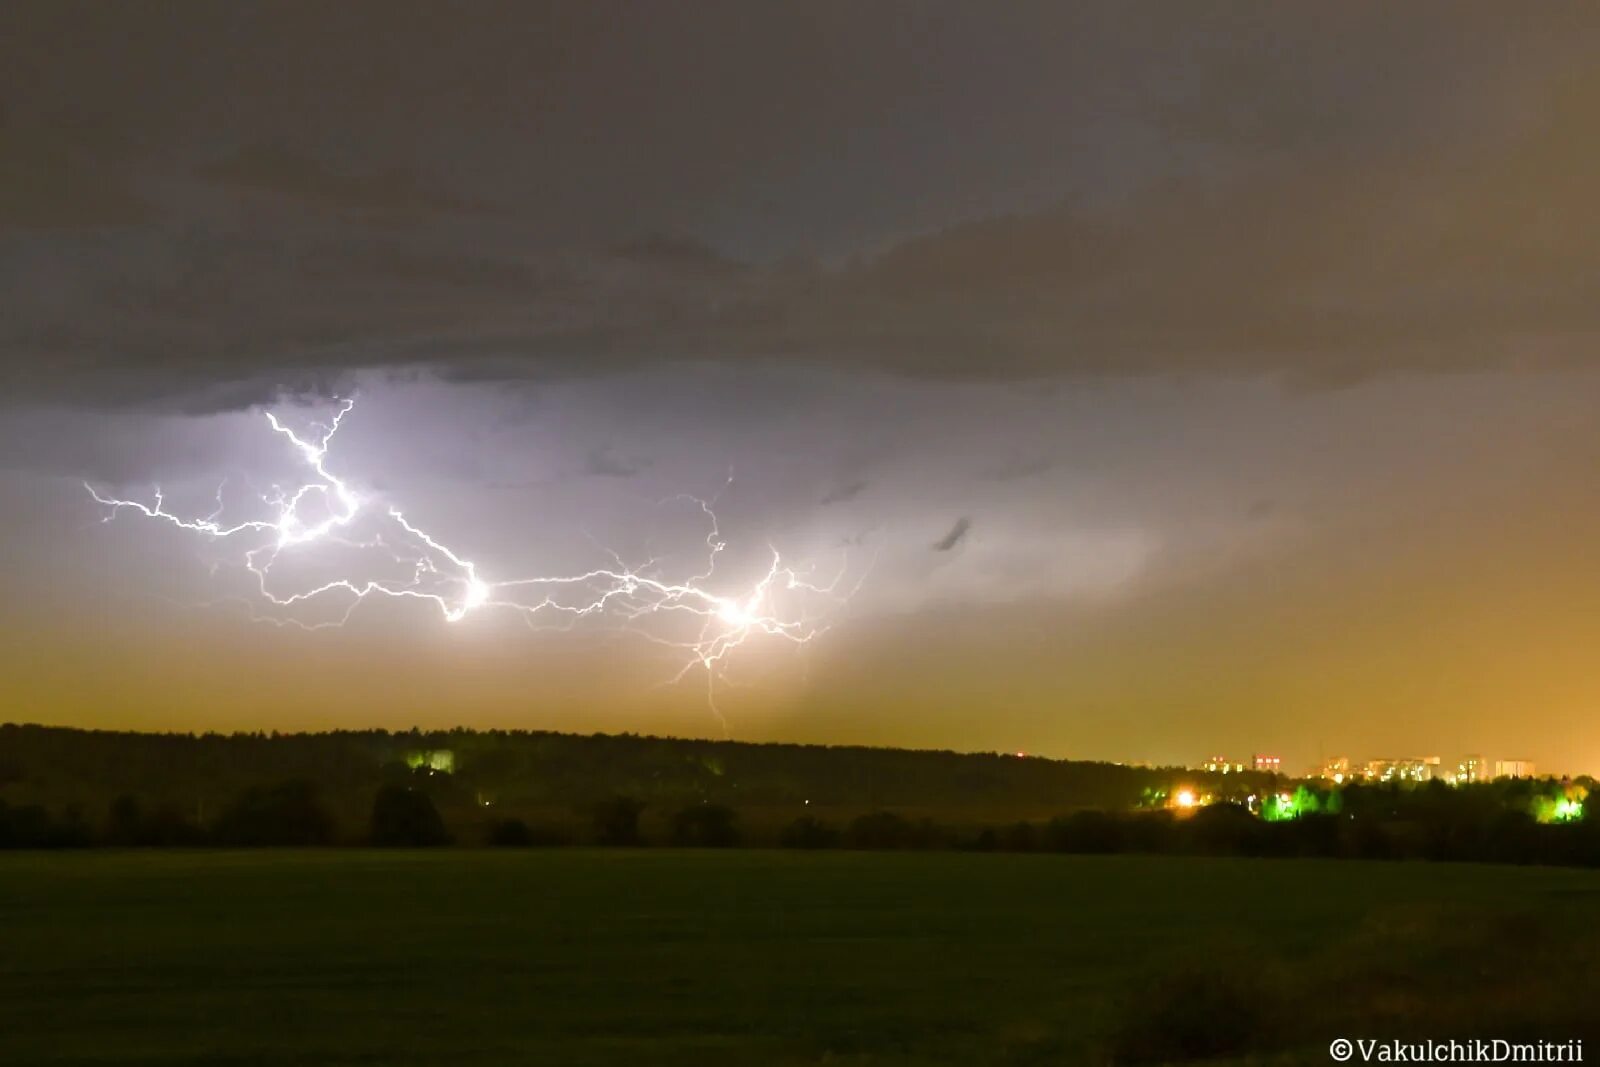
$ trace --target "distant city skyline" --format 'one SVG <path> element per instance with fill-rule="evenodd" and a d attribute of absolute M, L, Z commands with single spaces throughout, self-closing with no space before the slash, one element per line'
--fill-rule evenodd
<path fill-rule="evenodd" d="M 1361 781 L 1423 782 L 1436 780 L 1459 784 L 1489 781 L 1503 777 L 1541 777 L 1536 762 L 1524 759 L 1491 759 L 1476 753 L 1463 754 L 1453 761 L 1441 756 L 1383 756 L 1354 760 L 1347 756 L 1330 757 L 1310 766 L 1302 774 L 1286 769 L 1281 757 L 1256 752 L 1249 760 L 1236 760 L 1224 755 L 1208 756 L 1193 768 L 1210 773 L 1239 773 L 1248 770 L 1258 773 L 1283 774 L 1290 778 L 1321 779 L 1339 783 Z M 1543 776 L 1558 777 L 1577 772 L 1546 771 Z"/>

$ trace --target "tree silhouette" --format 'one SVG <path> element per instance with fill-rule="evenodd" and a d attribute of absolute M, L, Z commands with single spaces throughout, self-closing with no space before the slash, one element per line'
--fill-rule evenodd
<path fill-rule="evenodd" d="M 394 847 L 428 847 L 450 844 L 451 838 L 432 800 L 423 792 L 397 785 L 386 785 L 378 790 L 374 798 L 370 827 L 370 840 L 374 845 Z"/>

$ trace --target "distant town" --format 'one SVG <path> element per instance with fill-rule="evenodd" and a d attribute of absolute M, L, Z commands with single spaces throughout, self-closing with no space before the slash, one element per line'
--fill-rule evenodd
<path fill-rule="evenodd" d="M 1439 781 L 1454 784 L 1486 782 L 1501 778 L 1536 778 L 1537 773 L 1534 761 L 1522 759 L 1497 759 L 1492 762 L 1480 755 L 1462 756 L 1454 765 L 1445 764 L 1439 756 L 1370 759 L 1360 764 L 1342 756 L 1328 759 L 1310 768 L 1302 777 L 1330 781 L 1336 784 L 1351 782 L 1403 782 L 1416 783 Z M 1233 761 L 1222 756 L 1210 756 L 1195 769 L 1211 773 L 1229 774 L 1249 771 L 1274 774 L 1283 774 L 1281 757 L 1265 754 L 1253 754 L 1249 762 Z"/>

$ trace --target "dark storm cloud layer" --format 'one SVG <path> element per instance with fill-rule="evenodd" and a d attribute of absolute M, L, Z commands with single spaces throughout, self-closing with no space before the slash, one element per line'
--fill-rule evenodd
<path fill-rule="evenodd" d="M 1502 5 L 944 5 L 174 5 L 22 4 L 0 13 L 0 343 L 9 398 L 230 408 L 285 391 L 327 391 L 350 369 L 426 364 L 463 379 L 606 373 L 660 359 L 825 361 L 933 377 L 1265 372 L 1320 382 L 1382 371 L 1586 360 L 1599 330 L 1600 158 L 1592 136 L 1600 16 L 1584 4 L 1514 14 Z"/>

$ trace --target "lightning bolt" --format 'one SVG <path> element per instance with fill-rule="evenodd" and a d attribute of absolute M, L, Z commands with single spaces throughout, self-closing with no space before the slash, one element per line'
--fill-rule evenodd
<path fill-rule="evenodd" d="M 486 610 L 515 613 L 532 623 L 540 616 L 558 616 L 570 625 L 589 617 L 610 619 L 656 643 L 685 652 L 681 668 L 668 682 L 677 683 L 697 669 L 705 670 L 712 708 L 717 714 L 713 686 L 731 653 L 755 638 L 775 638 L 803 646 L 825 631 L 824 616 L 855 592 L 840 589 L 849 568 L 845 558 L 827 581 L 816 581 L 813 567 L 800 570 L 786 565 L 775 547 L 763 575 L 737 592 L 718 592 L 717 560 L 726 547 L 712 504 L 695 497 L 680 497 L 698 507 L 707 521 L 706 566 L 697 574 L 671 581 L 656 572 L 655 559 L 633 568 L 609 550 L 611 564 L 578 574 L 487 579 L 476 563 L 411 521 L 400 509 L 363 494 L 328 466 L 330 447 L 355 401 L 346 398 L 316 434 L 303 436 L 266 411 L 269 429 L 288 440 L 306 473 L 303 484 L 258 495 L 266 516 L 225 522 L 224 484 L 219 487 L 213 512 L 190 518 L 170 510 L 159 486 L 148 502 L 107 495 L 86 481 L 85 488 L 106 510 L 106 523 L 126 511 L 215 541 L 248 542 L 241 555 L 264 603 L 280 611 L 264 620 L 315 629 L 345 624 L 359 604 L 373 598 L 408 598 L 432 603 L 449 624 Z M 380 553 L 393 576 L 336 578 L 297 585 L 280 577 L 287 561 L 321 547 Z M 309 623 L 293 614 L 296 609 L 324 601 L 343 601 L 343 610 L 330 620 Z M 668 636 L 648 627 L 650 621 L 677 616 L 690 622 L 689 635 Z"/>

